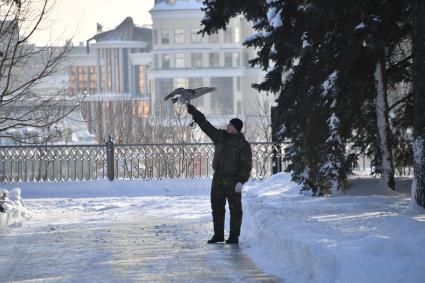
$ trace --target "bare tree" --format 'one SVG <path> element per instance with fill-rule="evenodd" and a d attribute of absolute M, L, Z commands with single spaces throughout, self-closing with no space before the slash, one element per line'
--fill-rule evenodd
<path fill-rule="evenodd" d="M 267 99 L 267 94 L 259 93 L 256 98 L 256 99 L 249 108 L 253 110 L 251 115 L 247 115 L 247 109 L 244 108 L 245 124 L 246 124 L 245 129 L 246 133 L 245 134 L 249 141 L 264 142 L 271 142 L 271 117 L 269 99 Z"/>
<path fill-rule="evenodd" d="M 50 0 L 35 1 L 31 0 L 0 0 L 0 137 L 10 137 L 10 130 L 21 130 L 27 128 L 39 129 L 39 134 L 44 129 L 61 120 L 76 108 L 79 104 L 74 101 L 73 106 L 63 104 L 63 100 L 53 96 L 41 95 L 34 92 L 34 87 L 44 79 L 57 72 L 63 59 L 67 56 L 71 44 L 69 40 L 61 47 L 43 46 L 38 48 L 28 42 L 40 28 L 54 2 Z"/>
<path fill-rule="evenodd" d="M 189 127 L 190 119 L 186 112 L 186 107 L 180 104 L 170 107 L 169 103 L 163 103 L 154 111 L 143 105 L 144 101 L 123 98 L 110 101 L 86 101 L 81 108 L 85 122 L 88 124 L 90 132 L 95 135 L 98 143 L 104 143 L 107 136 L 111 135 L 116 144 L 143 144 L 166 143 L 184 143 L 198 141 L 200 138 L 198 128 L 192 129 Z"/>

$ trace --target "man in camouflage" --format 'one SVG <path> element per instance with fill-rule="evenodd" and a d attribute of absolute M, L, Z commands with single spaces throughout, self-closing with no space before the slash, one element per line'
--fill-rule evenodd
<path fill-rule="evenodd" d="M 226 199 L 229 204 L 230 216 L 230 234 L 225 244 L 238 244 L 242 219 L 242 210 L 241 193 L 243 185 L 249 178 L 252 167 L 252 154 L 250 146 L 241 132 L 243 126 L 243 122 L 237 118 L 230 120 L 226 130 L 219 130 L 206 120 L 205 116 L 192 105 L 187 103 L 188 112 L 192 115 L 195 122 L 199 125 L 203 132 L 210 137 L 215 146 L 215 151 L 212 165 L 214 172 L 211 191 L 211 202 L 214 230 L 214 235 L 207 243 L 215 243 L 224 241 L 224 234 L 225 212 Z"/>

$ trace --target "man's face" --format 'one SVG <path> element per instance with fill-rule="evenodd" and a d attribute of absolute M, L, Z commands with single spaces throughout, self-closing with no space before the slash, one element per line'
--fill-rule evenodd
<path fill-rule="evenodd" d="M 238 133 L 238 132 L 234 126 L 229 122 L 227 125 L 227 133 L 231 134 L 235 134 Z"/>

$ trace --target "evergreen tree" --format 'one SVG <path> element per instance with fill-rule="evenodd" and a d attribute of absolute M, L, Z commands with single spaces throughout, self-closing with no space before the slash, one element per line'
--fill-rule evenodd
<path fill-rule="evenodd" d="M 263 83 L 255 84 L 255 88 L 279 94 L 273 127 L 279 139 L 290 142 L 284 158 L 290 164 L 287 170 L 293 173 L 292 178 L 318 195 L 327 194 L 331 188 L 344 188 L 351 165 L 361 151 L 376 157 L 377 173 L 385 172 L 387 186 L 394 189 L 392 157 L 392 133 L 388 117 L 389 107 L 387 101 L 388 87 L 404 81 L 409 70 L 409 61 L 396 52 L 396 48 L 409 36 L 409 5 L 402 1 L 344 1 L 314 0 L 298 1 L 290 0 L 244 1 L 204 0 L 206 16 L 202 22 L 204 27 L 203 32 L 210 33 L 226 27 L 229 18 L 240 14 L 253 22 L 256 33 L 246 39 L 245 45 L 258 48 L 257 57 L 249 61 L 253 67 L 257 65 L 267 71 Z M 324 95 L 324 86 L 332 74 L 338 74 Z M 382 105 L 377 105 L 377 89 L 380 90 Z M 403 109 L 408 100 L 402 99 L 398 109 Z M 377 75 L 381 84 L 375 86 Z M 378 121 L 383 124 L 379 133 Z"/>
<path fill-rule="evenodd" d="M 414 170 L 415 178 L 414 182 L 416 186 L 413 197 L 419 205 L 425 208 L 425 135 L 425 84 L 424 80 L 425 74 L 425 20 L 424 16 L 425 10 L 425 1 L 415 0 L 413 2 L 413 21 L 414 25 L 413 42 L 413 81 L 414 103 Z"/>

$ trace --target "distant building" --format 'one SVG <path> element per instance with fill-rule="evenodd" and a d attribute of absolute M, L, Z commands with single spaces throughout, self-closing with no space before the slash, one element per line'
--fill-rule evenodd
<path fill-rule="evenodd" d="M 139 27 L 134 24 L 132 19 L 128 17 L 114 29 L 102 32 L 103 27 L 97 23 L 98 33 L 79 46 L 74 48 L 70 56 L 69 71 L 69 93 L 85 98 L 82 107 L 83 118 L 89 122 L 89 130 L 96 135 L 99 142 L 103 142 L 109 133 L 114 137 L 121 136 L 120 142 L 138 142 L 137 131 L 141 129 L 141 123 L 149 117 L 162 117 L 169 115 L 173 108 L 171 104 L 164 102 L 164 97 L 177 87 L 194 88 L 205 86 L 217 86 L 217 91 L 193 101 L 217 126 L 221 126 L 231 117 L 237 116 L 246 119 L 250 117 L 253 122 L 258 116 L 259 101 L 268 110 L 272 97 L 259 96 L 257 91 L 251 88 L 251 84 L 262 81 L 263 74 L 260 69 L 249 68 L 248 59 L 254 57 L 255 50 L 250 50 L 242 45 L 244 38 L 252 33 L 251 25 L 243 17 L 232 18 L 227 29 L 216 34 L 205 37 L 198 33 L 201 28 L 200 23 L 204 15 L 201 9 L 201 1 L 193 0 L 174 0 L 162 1 L 156 0 L 154 6 L 150 11 L 153 22 L 152 28 Z"/>
<path fill-rule="evenodd" d="M 108 134 L 122 137 L 122 142 L 128 142 L 127 138 L 131 138 L 138 120 L 148 117 L 150 108 L 151 96 L 151 87 L 148 77 L 148 70 L 151 59 L 152 39 L 152 32 L 150 28 L 136 27 L 132 18 L 128 17 L 113 30 L 102 32 L 99 23 L 97 27 L 99 33 L 88 39 L 85 48 L 83 45 L 74 49 L 69 57 L 69 92 L 85 99 L 81 107 L 83 116 L 89 123 L 89 129 L 96 135 L 99 142 L 103 142 Z M 122 132 L 123 128 L 127 132 Z"/>
<path fill-rule="evenodd" d="M 245 37 L 253 32 L 251 26 L 243 17 L 232 18 L 226 30 L 213 35 L 204 37 L 198 33 L 201 28 L 200 24 L 204 14 L 201 10 L 202 1 L 190 0 L 156 0 L 154 6 L 150 11 L 153 22 L 153 50 L 152 70 L 149 75 L 153 82 L 152 101 L 154 105 L 158 106 L 164 96 L 177 87 L 185 87 L 194 88 L 202 86 L 213 86 L 218 88 L 216 92 L 199 99 L 193 102 L 201 107 L 206 114 L 212 116 L 243 116 L 247 113 L 253 113 L 258 92 L 251 88 L 251 84 L 259 81 L 262 75 L 260 70 L 248 67 L 248 59 L 253 57 L 253 50 L 249 51 L 242 43 Z"/>
<path fill-rule="evenodd" d="M 71 61 L 69 87 L 70 92 L 76 94 L 86 93 L 93 97 L 92 95 L 104 95 L 101 97 L 116 95 L 149 98 L 150 92 L 150 87 L 147 80 L 147 71 L 151 58 L 150 52 L 152 48 L 152 32 L 150 28 L 137 27 L 133 22 L 132 18 L 128 17 L 119 25 L 115 29 L 99 33 L 87 40 L 87 45 L 84 53 L 71 54 Z M 95 43 L 90 44 L 93 40 Z"/>

